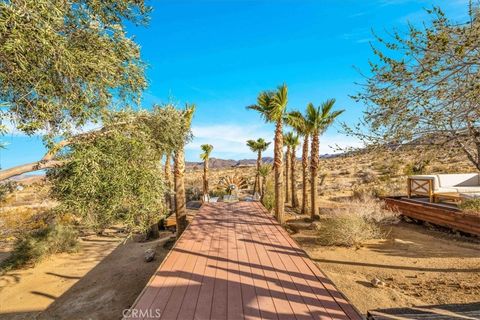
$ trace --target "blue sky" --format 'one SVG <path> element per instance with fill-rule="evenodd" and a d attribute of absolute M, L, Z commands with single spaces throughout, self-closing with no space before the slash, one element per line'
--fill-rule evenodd
<path fill-rule="evenodd" d="M 255 112 L 246 110 L 245 106 L 255 103 L 257 94 L 263 90 L 273 88 L 285 82 L 289 88 L 289 109 L 304 109 L 309 101 L 316 105 L 329 98 L 337 98 L 337 108 L 346 109 L 340 120 L 352 124 L 361 116 L 362 106 L 348 97 L 359 89 L 353 82 L 362 81 L 354 66 L 368 72 L 368 60 L 372 55 L 369 42 L 374 41 L 371 30 L 381 35 L 395 28 L 401 30 L 405 28 L 408 21 L 417 24 L 428 17 L 424 9 L 439 4 L 451 18 L 462 21 L 466 18 L 468 0 L 430 1 L 386 0 L 159 0 L 150 2 L 154 8 L 149 26 L 145 27 L 128 26 L 128 32 L 140 44 L 144 61 L 148 64 L 147 75 L 149 86 L 144 95 L 142 105 L 147 108 L 153 104 L 169 101 L 197 103 L 197 110 L 193 123 L 194 141 L 187 146 L 187 160 L 198 161 L 199 147 L 202 143 L 214 144 L 213 157 L 240 159 L 254 157 L 245 145 L 245 140 L 261 137 L 271 140 L 273 136 L 273 126 L 264 124 Z M 4 168 L 39 159 L 44 152 L 40 137 L 27 137 L 11 133 L 2 138 L 8 145 L 6 150 L 0 150 L 0 166 Z M 331 128 L 322 139 L 321 153 L 332 153 L 330 146 L 337 144 L 343 146 L 357 144 L 352 138 L 343 136 L 338 125 Z"/>

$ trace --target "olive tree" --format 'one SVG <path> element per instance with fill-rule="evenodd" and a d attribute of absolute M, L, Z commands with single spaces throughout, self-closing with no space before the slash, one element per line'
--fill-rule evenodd
<path fill-rule="evenodd" d="M 185 125 L 183 112 L 170 105 L 166 106 L 155 106 L 152 111 L 142 110 L 138 111 L 126 110 L 110 113 L 104 119 L 104 129 L 87 138 L 81 139 L 72 144 L 56 158 L 63 164 L 48 171 L 48 177 L 52 184 L 52 194 L 60 203 L 57 210 L 75 214 L 88 226 L 100 231 L 116 222 L 122 222 L 130 232 L 158 231 L 157 223 L 167 210 L 165 199 L 166 186 L 161 165 L 162 154 L 182 147 L 191 131 Z"/>
<path fill-rule="evenodd" d="M 372 46 L 376 59 L 370 61 L 371 74 L 362 85 L 362 91 L 353 97 L 357 100 L 365 104 L 367 108 L 362 121 L 353 128 L 346 128 L 348 133 L 355 135 L 371 146 L 429 145 L 455 147 L 462 151 L 475 167 L 480 170 L 480 12 L 478 6 L 470 4 L 469 20 L 464 23 L 458 23 L 449 19 L 439 7 L 428 10 L 432 21 L 423 24 L 421 28 L 410 25 L 407 33 L 393 32 L 389 40 L 377 37 L 379 43 L 377 47 Z"/>
<path fill-rule="evenodd" d="M 126 34 L 124 24 L 128 22 L 144 25 L 147 21 L 150 9 L 142 0 L 120 0 L 104 1 L 82 0 L 63 1 L 57 0 L 15 0 L 11 1 L 0 1 L 0 135 L 6 124 L 10 124 L 19 130 L 29 134 L 43 134 L 49 151 L 43 159 L 30 164 L 22 165 L 5 172 L 0 172 L 0 180 L 27 172 L 51 167 L 58 164 L 52 157 L 53 152 L 71 142 L 70 138 L 74 129 L 99 120 L 102 114 L 114 103 L 118 108 L 139 101 L 140 95 L 146 85 L 144 74 L 144 65 L 141 60 L 139 46 Z M 64 141 L 59 146 L 53 143 L 60 140 Z"/>

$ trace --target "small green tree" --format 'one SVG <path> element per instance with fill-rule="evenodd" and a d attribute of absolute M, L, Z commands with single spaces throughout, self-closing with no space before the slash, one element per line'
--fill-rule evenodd
<path fill-rule="evenodd" d="M 64 165 L 48 171 L 48 177 L 53 184 L 52 192 L 55 199 L 60 200 L 59 210 L 75 214 L 88 226 L 93 228 L 99 232 L 115 223 L 120 221 L 124 223 L 130 232 L 140 232 L 145 233 L 157 223 L 165 208 L 163 198 L 165 187 L 159 164 L 160 159 L 158 151 L 153 147 L 147 134 L 138 130 L 133 130 L 126 133 L 126 127 L 121 130 L 97 137 L 90 141 L 73 144 L 65 155 L 66 160 Z"/>

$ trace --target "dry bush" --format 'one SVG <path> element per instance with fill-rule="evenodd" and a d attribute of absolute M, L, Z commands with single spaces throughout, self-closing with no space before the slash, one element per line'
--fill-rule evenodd
<path fill-rule="evenodd" d="M 70 226 L 59 224 L 55 224 L 34 231 L 27 234 L 23 237 L 15 242 L 14 249 L 9 257 L 0 264 L 0 273 L 15 269 L 33 265 L 48 256 L 57 253 L 74 251 L 77 247 L 77 232 Z"/>
<path fill-rule="evenodd" d="M 459 205 L 460 210 L 461 209 L 466 213 L 470 214 L 479 215 L 480 217 L 480 199 L 469 199 L 464 201 Z"/>
<path fill-rule="evenodd" d="M 357 173 L 357 177 L 358 177 L 361 183 L 365 184 L 375 182 L 377 179 L 377 175 L 373 170 L 369 169 L 364 169 L 366 170 L 362 170 Z"/>
<path fill-rule="evenodd" d="M 318 243 L 327 246 L 344 246 L 348 247 L 362 244 L 365 240 L 382 238 L 386 235 L 380 226 L 396 223 L 399 221 L 396 213 L 389 210 L 385 209 L 383 201 L 365 197 L 362 199 L 356 199 L 345 202 L 335 208 L 325 210 L 326 215 L 317 226 L 318 234 Z"/>

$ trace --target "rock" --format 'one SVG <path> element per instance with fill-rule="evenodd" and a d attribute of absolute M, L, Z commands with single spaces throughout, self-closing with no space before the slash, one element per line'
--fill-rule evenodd
<path fill-rule="evenodd" d="M 372 286 L 377 288 L 380 287 L 384 287 L 385 285 L 385 283 L 379 279 L 377 278 L 375 278 L 371 280 L 371 282 Z"/>
<path fill-rule="evenodd" d="M 150 262 L 154 260 L 155 256 L 155 250 L 151 248 L 145 251 L 144 258 L 145 262 Z"/>

